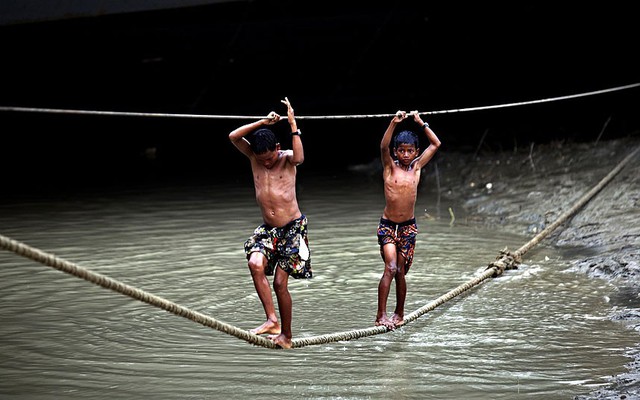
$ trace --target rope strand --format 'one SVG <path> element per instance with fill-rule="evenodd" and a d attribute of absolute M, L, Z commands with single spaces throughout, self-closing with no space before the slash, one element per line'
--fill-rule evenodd
<path fill-rule="evenodd" d="M 265 118 L 264 116 L 222 115 L 184 114 L 160 113 L 131 112 L 84 110 L 60 109 L 0 106 L 0 111 L 13 112 L 49 113 L 64 114 L 91 115 L 114 116 L 141 117 L 168 118 L 213 119 L 253 120 Z M 422 112 L 418 112 L 419 115 L 448 114 L 453 113 L 485 110 L 534 104 L 578 98 L 634 88 L 640 86 L 640 82 L 627 85 L 570 95 L 527 101 L 502 104 L 455 109 Z M 302 120 L 335 119 L 354 119 L 388 117 L 393 117 L 395 113 L 391 114 L 371 114 L 349 115 L 301 116 L 296 115 L 296 119 Z"/>
<path fill-rule="evenodd" d="M 253 334 L 247 331 L 225 323 L 162 298 L 103 275 L 85 269 L 75 264 L 53 255 L 0 235 L 0 247 L 22 256 L 91 282 L 95 284 L 165 310 L 177 315 L 244 340 L 253 344 L 269 348 L 277 348 L 273 342 L 261 336 Z"/>

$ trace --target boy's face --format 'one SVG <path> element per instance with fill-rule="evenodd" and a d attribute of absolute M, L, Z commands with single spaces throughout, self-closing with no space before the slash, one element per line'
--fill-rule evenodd
<path fill-rule="evenodd" d="M 276 149 L 273 151 L 268 151 L 264 153 L 255 155 L 258 163 L 265 167 L 266 169 L 270 169 L 274 166 L 278 159 L 279 155 L 280 146 L 276 144 Z"/>
<path fill-rule="evenodd" d="M 394 153 L 396 157 L 401 164 L 405 166 L 409 166 L 414 159 L 418 156 L 418 149 L 412 144 L 401 144 L 397 146 L 399 147 L 394 148 Z"/>

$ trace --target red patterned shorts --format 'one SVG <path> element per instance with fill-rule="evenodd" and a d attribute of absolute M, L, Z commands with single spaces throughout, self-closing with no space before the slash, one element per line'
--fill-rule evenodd
<path fill-rule="evenodd" d="M 383 248 L 385 244 L 394 243 L 396 247 L 396 251 L 404 257 L 405 261 L 405 274 L 408 273 L 413 261 L 414 252 L 418 230 L 415 218 L 409 220 L 401 223 L 397 223 L 381 217 L 377 231 L 378 243 L 380 246 L 380 252 L 384 261 L 384 255 Z"/>

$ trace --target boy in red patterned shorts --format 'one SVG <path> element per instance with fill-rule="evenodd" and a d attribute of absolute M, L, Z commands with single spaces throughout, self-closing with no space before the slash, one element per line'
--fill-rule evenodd
<path fill-rule="evenodd" d="M 404 308 L 407 290 L 405 277 L 412 263 L 416 239 L 418 231 L 414 213 L 421 170 L 433 157 L 441 143 L 428 124 L 421 119 L 417 111 L 409 113 L 398 111 L 392 120 L 384 135 L 380 145 L 383 170 L 384 191 L 386 203 L 377 231 L 378 241 L 385 268 L 378 287 L 378 305 L 375 326 L 383 325 L 389 329 L 394 329 L 404 323 Z M 393 152 L 395 160 L 391 156 L 390 148 L 391 140 L 397 124 L 412 114 L 414 120 L 424 131 L 430 144 L 420 155 L 418 137 L 414 132 L 407 130 L 399 132 L 394 139 Z M 390 285 L 395 278 L 397 303 L 393 316 L 389 318 L 386 311 Z"/>

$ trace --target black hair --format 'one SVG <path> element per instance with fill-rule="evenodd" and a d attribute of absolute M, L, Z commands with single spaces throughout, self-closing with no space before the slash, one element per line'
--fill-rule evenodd
<path fill-rule="evenodd" d="M 273 151 L 276 149 L 277 141 L 275 134 L 269 129 L 265 128 L 262 128 L 255 131 L 251 136 L 251 140 L 249 140 L 251 150 L 256 154 L 262 154 L 268 151 Z"/>
<path fill-rule="evenodd" d="M 405 130 L 400 132 L 395 136 L 394 141 L 394 148 L 397 148 L 399 145 L 404 144 L 414 145 L 417 148 L 419 148 L 419 140 L 417 134 L 409 130 Z"/>

